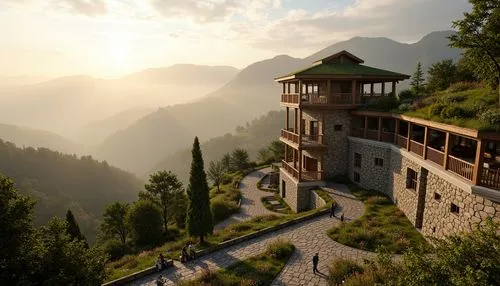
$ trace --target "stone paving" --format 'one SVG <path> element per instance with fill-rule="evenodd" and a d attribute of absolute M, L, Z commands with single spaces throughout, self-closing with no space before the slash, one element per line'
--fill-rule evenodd
<path fill-rule="evenodd" d="M 325 231 L 341 222 L 336 218 L 330 218 L 328 214 L 319 217 L 247 241 L 231 247 L 214 252 L 194 261 L 184 264 L 174 262 L 174 267 L 160 273 L 166 278 L 165 285 L 174 285 L 177 281 L 194 279 L 204 269 L 216 270 L 227 267 L 239 261 L 264 252 L 268 243 L 277 238 L 289 239 L 295 246 L 296 250 L 282 271 L 271 285 L 327 285 L 328 264 L 336 257 L 343 257 L 360 261 L 364 258 L 373 257 L 373 253 L 352 248 L 338 243 L 330 239 Z M 336 211 L 337 218 L 343 213 L 346 220 L 351 220 L 362 215 L 364 210 L 363 204 L 352 196 L 346 186 L 338 184 L 330 184 L 326 189 L 339 205 Z M 159 274 L 155 274 L 136 281 L 130 285 L 156 285 L 155 281 Z M 320 259 L 318 270 L 322 273 L 314 275 L 312 271 L 312 257 L 318 251 Z"/>
<path fill-rule="evenodd" d="M 224 228 L 230 224 L 245 221 L 257 216 L 271 214 L 280 215 L 279 213 L 273 212 L 265 208 L 260 199 L 263 197 L 272 195 L 272 193 L 259 190 L 256 185 L 261 178 L 272 170 L 270 167 L 255 171 L 246 176 L 240 183 L 239 187 L 242 194 L 241 206 L 239 212 L 233 215 L 227 219 L 215 225 L 215 229 L 219 229 Z"/>

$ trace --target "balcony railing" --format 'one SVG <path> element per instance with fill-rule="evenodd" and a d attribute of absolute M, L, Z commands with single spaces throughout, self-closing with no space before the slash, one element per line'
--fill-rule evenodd
<path fill-rule="evenodd" d="M 437 150 L 428 146 L 427 147 L 426 152 L 427 156 L 426 154 L 427 159 L 433 162 L 442 166 L 443 166 L 444 160 L 444 156 L 445 156 L 444 152 Z"/>
<path fill-rule="evenodd" d="M 366 133 L 366 138 L 372 140 L 378 140 L 378 130 L 372 130 L 368 129 Z"/>
<path fill-rule="evenodd" d="M 408 140 L 407 140 L 408 138 L 399 134 L 396 135 L 397 139 L 396 142 L 398 146 L 400 146 L 402 148 L 406 149 L 407 147 Z"/>
<path fill-rule="evenodd" d="M 297 93 L 293 93 L 291 94 L 282 94 L 281 97 L 281 102 L 284 103 L 298 104 L 299 102 L 299 94 Z"/>
<path fill-rule="evenodd" d="M 351 130 L 351 136 L 360 138 L 364 138 L 364 128 L 354 128 L 354 126 Z"/>
<path fill-rule="evenodd" d="M 335 93 L 331 95 L 329 99 L 331 105 L 332 104 L 352 104 L 352 93 Z"/>
<path fill-rule="evenodd" d="M 299 175 L 298 170 L 293 167 L 292 162 L 289 163 L 283 160 L 282 162 L 282 166 L 286 171 L 287 172 L 293 176 L 294 178 L 299 179 Z"/>
<path fill-rule="evenodd" d="M 282 129 L 281 130 L 281 137 L 294 143 L 299 144 L 299 135 L 290 131 L 289 131 Z"/>
<path fill-rule="evenodd" d="M 301 181 L 322 181 L 323 179 L 323 172 L 321 171 L 302 171 L 301 174 Z"/>
<path fill-rule="evenodd" d="M 484 168 L 482 172 L 482 176 L 480 182 L 483 186 L 495 189 L 500 190 L 500 169 L 494 169 Z"/>
<path fill-rule="evenodd" d="M 449 155 L 448 158 L 448 170 L 465 178 L 472 181 L 474 169 L 474 164 L 468 162 L 456 157 Z"/>
<path fill-rule="evenodd" d="M 388 143 L 394 143 L 394 137 L 395 139 L 394 135 L 395 136 L 394 132 L 382 132 L 381 135 L 381 141 Z"/>
<path fill-rule="evenodd" d="M 311 135 L 303 134 L 302 137 L 302 142 L 308 144 L 318 144 L 323 145 L 323 135 Z"/>
<path fill-rule="evenodd" d="M 413 140 L 410 140 L 410 151 L 420 156 L 423 156 L 423 152 L 424 144 L 418 142 Z"/>

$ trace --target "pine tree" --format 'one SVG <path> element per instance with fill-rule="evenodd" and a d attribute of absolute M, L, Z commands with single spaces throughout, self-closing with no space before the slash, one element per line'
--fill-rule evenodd
<path fill-rule="evenodd" d="M 67 210 L 66 216 L 67 228 L 67 232 L 70 236 L 73 239 L 83 240 L 88 247 L 87 242 L 85 237 L 81 232 L 77 222 L 75 218 L 70 209 Z"/>
<path fill-rule="evenodd" d="M 419 62 L 418 62 L 416 71 L 415 72 L 412 77 L 410 85 L 412 90 L 416 96 L 418 96 L 422 95 L 424 88 L 424 75 L 422 69 L 421 63 Z"/>
<path fill-rule="evenodd" d="M 199 236 L 200 240 L 200 244 L 204 242 L 204 238 L 207 234 L 211 234 L 213 230 L 212 214 L 210 210 L 209 191 L 206 175 L 204 168 L 204 164 L 198 138 L 195 136 L 192 152 L 192 159 L 189 183 L 187 192 L 188 196 L 188 202 L 186 223 L 187 231 L 190 236 Z"/>

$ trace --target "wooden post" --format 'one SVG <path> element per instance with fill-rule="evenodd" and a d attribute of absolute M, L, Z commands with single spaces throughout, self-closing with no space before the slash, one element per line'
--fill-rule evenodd
<path fill-rule="evenodd" d="M 299 109 L 299 124 L 298 122 L 299 126 L 298 128 L 299 140 L 299 146 L 301 145 L 302 141 L 302 131 L 304 127 L 303 125 L 302 127 L 302 111 L 303 110 Z"/>
<path fill-rule="evenodd" d="M 323 160 L 324 159 L 323 157 L 323 153 L 321 153 L 320 158 L 320 169 L 319 167 L 320 175 L 320 180 L 322 181 L 324 178 Z"/>
<path fill-rule="evenodd" d="M 294 110 L 294 132 L 295 134 L 299 134 L 298 127 L 298 110 L 296 107 Z"/>
<path fill-rule="evenodd" d="M 395 119 L 395 125 L 394 144 L 397 144 L 397 141 L 399 133 L 400 121 L 397 119 Z"/>
<path fill-rule="evenodd" d="M 423 151 L 423 155 L 424 161 L 427 157 L 427 152 L 428 136 L 429 138 L 428 133 L 429 132 L 428 129 L 430 129 L 426 126 L 425 125 L 424 134 L 424 142 Z"/>
<path fill-rule="evenodd" d="M 285 125 L 286 131 L 289 131 L 289 107 L 286 107 L 286 121 Z"/>
<path fill-rule="evenodd" d="M 285 145 L 284 156 L 284 161 L 287 162 L 288 162 L 288 146 L 287 144 L 283 144 Z"/>
<path fill-rule="evenodd" d="M 382 117 L 379 117 L 378 120 L 378 136 L 377 134 L 378 141 L 381 141 L 382 127 Z"/>
<path fill-rule="evenodd" d="M 450 133 L 448 132 L 446 132 L 445 142 L 444 159 L 443 166 L 445 170 L 447 169 L 448 165 L 448 157 L 450 149 Z"/>
<path fill-rule="evenodd" d="M 331 80 L 327 80 L 327 102 L 328 104 L 332 104 L 334 103 L 332 99 L 331 84 Z"/>
<path fill-rule="evenodd" d="M 374 94 L 374 84 L 372 81 L 370 84 L 370 96 L 371 98 Z"/>
<path fill-rule="evenodd" d="M 407 143 L 407 151 L 411 150 L 410 149 L 411 132 L 412 126 L 411 122 L 408 122 L 408 128 Z"/>
<path fill-rule="evenodd" d="M 283 84 L 283 92 L 281 93 L 285 94 L 286 92 L 285 82 L 281 83 Z"/>
<path fill-rule="evenodd" d="M 382 82 L 381 85 L 381 96 L 385 96 L 385 82 Z"/>
<path fill-rule="evenodd" d="M 325 132 L 325 113 L 323 110 L 322 115 L 322 122 L 321 135 L 324 136 Z"/>
<path fill-rule="evenodd" d="M 397 96 L 396 89 L 396 81 L 393 81 L 392 84 L 392 90 L 393 96 Z"/>
<path fill-rule="evenodd" d="M 352 83 L 352 104 L 355 105 L 356 103 L 356 93 L 357 95 L 356 88 L 356 80 L 353 80 Z"/>
<path fill-rule="evenodd" d="M 299 107 L 302 103 L 302 99 L 303 85 L 302 80 L 299 80 L 298 86 L 299 84 L 298 93 L 298 97 L 299 103 L 298 101 Z M 296 113 L 295 115 L 297 115 Z M 296 116 L 295 118 L 297 118 Z"/>
<path fill-rule="evenodd" d="M 363 138 L 367 138 L 367 134 L 368 122 L 368 116 L 365 116 L 364 132 Z"/>
<path fill-rule="evenodd" d="M 302 165 L 302 150 L 299 149 L 298 154 L 298 180 L 301 181 Z"/>
<path fill-rule="evenodd" d="M 473 181 L 472 181 L 474 185 L 480 185 L 483 171 L 483 163 L 484 159 L 485 143 L 480 138 L 477 142 L 476 154 L 475 158 L 475 162 L 473 176 Z"/>

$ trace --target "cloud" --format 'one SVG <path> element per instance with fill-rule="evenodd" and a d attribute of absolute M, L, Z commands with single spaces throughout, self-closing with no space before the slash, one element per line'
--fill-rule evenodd
<path fill-rule="evenodd" d="M 90 17 L 94 17 L 107 14 L 107 6 L 104 0 L 60 0 L 60 4 L 63 5 L 73 13 L 78 14 L 84 15 Z"/>

